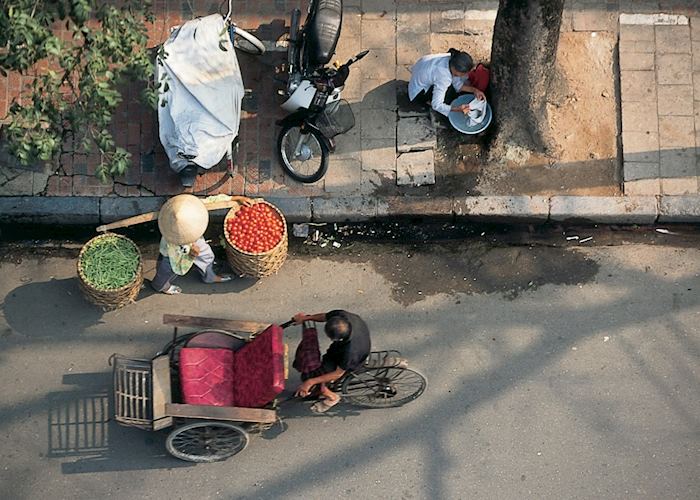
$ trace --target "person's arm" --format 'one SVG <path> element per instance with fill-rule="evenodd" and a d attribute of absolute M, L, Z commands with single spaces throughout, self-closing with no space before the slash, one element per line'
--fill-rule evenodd
<path fill-rule="evenodd" d="M 467 85 L 463 85 L 461 89 L 461 92 L 466 93 L 471 93 L 475 95 L 477 99 L 481 100 L 485 100 L 485 95 L 482 91 L 475 87 Z"/>
<path fill-rule="evenodd" d="M 292 317 L 292 319 L 296 324 L 300 324 L 305 321 L 324 322 L 326 321 L 326 313 L 318 313 L 309 315 L 303 312 L 299 312 Z"/>
<path fill-rule="evenodd" d="M 433 95 L 431 105 L 432 109 L 444 115 L 444 116 L 448 116 L 451 110 L 452 110 L 450 106 L 444 102 L 447 90 L 452 82 L 439 81 L 434 84 L 433 91 Z"/>
<path fill-rule="evenodd" d="M 323 384 L 334 381 L 338 379 L 344 375 L 346 371 L 341 368 L 338 368 L 332 372 L 308 379 L 301 384 L 295 393 L 295 395 L 303 397 L 307 396 L 311 388 L 315 385 L 319 384 Z"/>

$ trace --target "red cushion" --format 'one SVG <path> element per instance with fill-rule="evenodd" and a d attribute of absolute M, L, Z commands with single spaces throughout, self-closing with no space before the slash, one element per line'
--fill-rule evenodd
<path fill-rule="evenodd" d="M 180 363 L 179 367 L 181 388 L 184 403 L 189 404 L 221 406 L 234 406 L 234 351 L 223 348 L 208 348 L 186 347 L 180 350 Z"/>
<path fill-rule="evenodd" d="M 236 352 L 236 361 L 233 368 L 235 383 L 233 390 L 234 406 L 249 407 L 261 407 L 272 401 L 284 388 L 284 355 L 283 332 L 282 328 L 276 325 L 272 325 L 250 342 Z"/>

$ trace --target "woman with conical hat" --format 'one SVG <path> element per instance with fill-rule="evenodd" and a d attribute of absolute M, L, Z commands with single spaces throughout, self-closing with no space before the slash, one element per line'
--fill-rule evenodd
<path fill-rule="evenodd" d="M 194 265 L 204 283 L 220 283 L 232 280 L 231 275 L 217 274 L 214 270 L 214 254 L 210 246 L 203 237 L 209 223 L 209 214 L 204 202 L 195 196 L 188 194 L 182 194 L 169 199 L 160 210 L 158 217 L 158 225 L 162 236 L 160 244 L 160 253 L 157 263 L 155 276 L 150 284 L 156 291 L 171 295 L 182 293 L 182 289 L 172 283 L 179 276 L 184 276 Z M 250 199 L 240 196 L 235 196 L 231 198 L 242 204 L 250 204 Z"/>

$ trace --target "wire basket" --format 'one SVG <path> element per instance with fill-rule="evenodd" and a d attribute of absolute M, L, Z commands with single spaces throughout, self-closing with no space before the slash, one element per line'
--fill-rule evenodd
<path fill-rule="evenodd" d="M 260 201 L 256 203 L 263 203 L 273 208 L 283 223 L 283 233 L 279 242 L 271 249 L 265 252 L 257 253 L 253 253 L 245 251 L 234 246 L 226 236 L 227 227 L 227 223 L 230 218 L 235 217 L 240 205 L 234 207 L 229 211 L 224 220 L 225 249 L 229 265 L 236 271 L 242 275 L 255 278 L 259 278 L 271 275 L 278 271 L 286 259 L 288 246 L 288 237 L 286 221 L 285 217 L 279 209 L 273 205 L 265 201 Z"/>
<path fill-rule="evenodd" d="M 340 100 L 324 108 L 326 109 L 316 118 L 315 124 L 325 137 L 331 138 L 347 132 L 355 126 L 355 121 L 354 114 L 349 103 L 345 100 Z"/>

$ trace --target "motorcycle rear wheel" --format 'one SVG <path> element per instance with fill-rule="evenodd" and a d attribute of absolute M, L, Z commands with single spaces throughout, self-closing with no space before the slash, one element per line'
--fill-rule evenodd
<path fill-rule="evenodd" d="M 278 137 L 278 153 L 280 162 L 286 173 L 296 181 L 304 183 L 312 183 L 321 179 L 327 173 L 329 158 L 329 150 L 325 137 L 313 129 L 301 130 L 301 124 L 287 124 L 282 129 Z"/>

